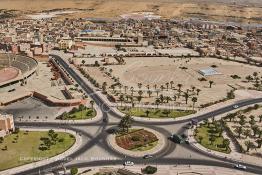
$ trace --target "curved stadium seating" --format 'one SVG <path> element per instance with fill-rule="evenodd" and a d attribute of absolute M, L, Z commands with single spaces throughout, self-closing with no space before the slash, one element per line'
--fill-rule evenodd
<path fill-rule="evenodd" d="M 24 56 L 11 54 L 0 54 L 0 65 L 8 67 L 9 66 L 15 67 L 16 68 L 20 70 L 21 70 L 22 74 L 23 74 L 27 72 L 32 70 L 37 67 L 37 61 L 32 58 Z M 9 63 L 9 58 L 10 60 L 10 66 Z"/>

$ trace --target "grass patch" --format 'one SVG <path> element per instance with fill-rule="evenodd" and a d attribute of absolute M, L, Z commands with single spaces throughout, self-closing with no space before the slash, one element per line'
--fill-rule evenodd
<path fill-rule="evenodd" d="M 131 115 L 132 116 L 144 117 L 153 118 L 176 118 L 186 116 L 192 114 L 193 114 L 197 111 L 189 110 L 179 110 L 173 109 L 169 110 L 163 109 L 143 108 L 139 108 L 133 107 L 135 108 L 125 107 L 118 107 L 118 111 L 119 109 L 122 113 Z M 145 111 L 149 111 L 147 116 L 147 112 Z"/>
<path fill-rule="evenodd" d="M 96 110 L 94 109 L 88 108 L 86 108 L 82 110 L 75 110 L 75 111 L 73 110 L 67 113 L 66 112 L 61 115 L 57 117 L 57 119 L 64 120 L 75 120 L 90 119 L 95 117 L 96 115 Z"/>
<path fill-rule="evenodd" d="M 228 147 L 227 149 L 223 144 L 223 141 L 224 139 L 222 135 L 220 136 L 218 132 L 215 131 L 214 126 L 213 124 L 201 124 L 195 131 L 195 138 L 199 144 L 200 143 L 203 146 L 211 150 L 212 150 L 229 154 L 231 151 L 232 150 Z M 215 139 L 214 140 L 212 144 L 211 142 L 211 135 L 213 135 Z"/>
<path fill-rule="evenodd" d="M 75 142 L 75 137 L 70 134 L 61 132 L 57 132 L 59 141 L 56 142 L 56 144 L 52 145 L 49 150 L 40 151 L 39 147 L 44 142 L 39 139 L 48 136 L 48 132 L 41 132 L 33 131 L 31 132 L 21 131 L 17 134 L 12 134 L 5 137 L 3 143 L 0 143 L 0 154 L 2 158 L 0 160 L 0 171 L 22 165 L 41 160 L 42 159 L 52 157 L 61 153 L 62 153 L 71 147 Z M 5 146 L 7 146 L 7 150 L 4 150 Z"/>

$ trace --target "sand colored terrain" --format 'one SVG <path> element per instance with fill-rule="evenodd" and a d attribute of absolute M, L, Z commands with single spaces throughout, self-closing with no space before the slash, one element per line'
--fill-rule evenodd
<path fill-rule="evenodd" d="M 262 13 L 262 2 L 254 1 L 244 2 L 246 1 L 238 1 L 206 0 L 197 1 L 195 0 L 188 0 L 184 1 L 178 0 L 155 0 L 151 1 L 147 0 L 135 0 L 131 1 L 123 0 L 33 0 L 1 0 L 0 5 L 1 9 L 12 9 L 27 12 L 38 12 L 44 10 L 60 9 L 64 8 L 79 9 L 83 9 L 83 11 L 73 14 L 67 15 L 67 17 L 96 17 L 111 18 L 118 17 L 122 14 L 141 11 L 151 11 L 166 18 L 177 17 L 181 18 L 196 17 L 207 18 L 213 20 L 219 19 L 220 20 L 228 20 L 252 22 L 257 22 L 261 21 Z"/>
<path fill-rule="evenodd" d="M 197 89 L 202 89 L 198 98 L 197 106 L 225 98 L 228 92 L 234 87 L 238 89 L 245 89 L 252 86 L 252 83 L 246 82 L 245 77 L 254 73 L 252 72 L 260 72 L 259 68 L 254 66 L 244 65 L 239 63 L 221 60 L 214 58 L 192 58 L 191 60 L 187 59 L 174 59 L 162 57 L 157 58 L 155 57 L 149 57 L 145 58 L 125 58 L 127 64 L 123 65 L 114 65 L 106 66 L 107 71 L 112 69 L 112 76 L 118 77 L 123 86 L 121 91 L 124 92 L 124 86 L 128 86 L 127 94 L 130 94 L 130 87 L 134 87 L 135 91 L 134 96 L 138 96 L 138 83 L 142 83 L 143 97 L 142 102 L 151 104 L 150 103 L 154 102 L 157 95 L 153 86 L 156 84 L 158 90 L 162 84 L 165 89 L 159 93 L 172 98 L 177 92 L 177 84 L 183 84 L 182 91 L 186 91 L 186 89 L 191 89 L 193 85 Z M 96 79 L 101 86 L 103 82 L 107 82 L 108 88 L 115 82 L 97 67 L 88 67 L 86 69 L 89 74 Z M 206 76 L 207 81 L 198 81 L 199 78 L 203 77 L 198 71 L 209 67 L 216 64 L 215 70 L 222 74 L 220 75 Z M 166 83 L 174 81 L 173 90 L 170 90 L 170 84 L 169 86 L 169 90 L 166 89 Z M 180 98 L 175 102 L 179 105 L 185 105 L 184 98 Z M 152 92 L 150 99 L 147 93 L 147 85 L 149 85 Z M 234 79 L 230 76 L 235 74 L 241 77 L 240 79 Z M 209 81 L 215 81 L 211 88 L 209 88 Z M 186 71 L 178 67 L 187 67 Z M 193 105 L 190 99 L 188 105 Z M 195 93 L 189 93 L 193 96 L 195 96 Z M 116 89 L 119 92 L 118 86 Z"/>

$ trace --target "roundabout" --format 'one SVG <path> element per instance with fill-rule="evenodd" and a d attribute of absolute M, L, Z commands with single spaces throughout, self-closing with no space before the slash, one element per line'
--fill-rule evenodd
<path fill-rule="evenodd" d="M 166 140 L 164 136 L 160 133 L 152 129 L 146 128 L 131 128 L 129 132 L 125 133 L 111 134 L 108 136 L 107 141 L 108 145 L 116 151 L 124 155 L 132 157 L 142 157 L 145 155 L 151 155 L 159 153 L 164 148 L 166 144 Z"/>

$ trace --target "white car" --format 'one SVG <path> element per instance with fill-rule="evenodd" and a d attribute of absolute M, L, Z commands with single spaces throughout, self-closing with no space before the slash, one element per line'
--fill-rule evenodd
<path fill-rule="evenodd" d="M 126 161 L 125 163 L 124 161 L 124 166 L 133 166 L 134 164 L 134 162 L 130 161 Z"/>
<path fill-rule="evenodd" d="M 236 109 L 240 107 L 238 105 L 234 105 L 233 108 Z"/>
<path fill-rule="evenodd" d="M 246 170 L 248 168 L 246 166 L 239 164 L 234 165 L 234 167 L 238 169 Z"/>

